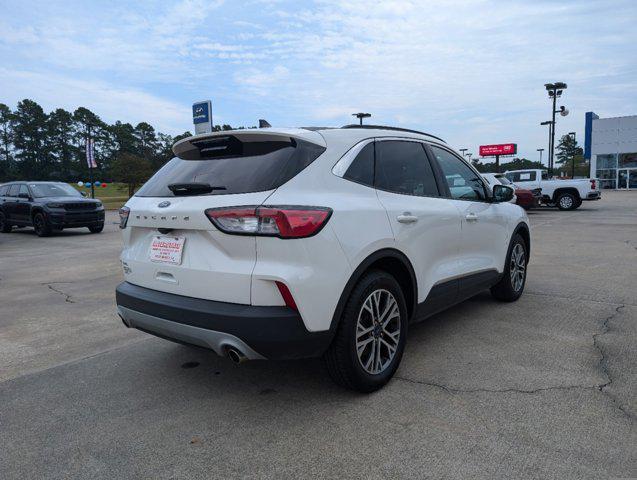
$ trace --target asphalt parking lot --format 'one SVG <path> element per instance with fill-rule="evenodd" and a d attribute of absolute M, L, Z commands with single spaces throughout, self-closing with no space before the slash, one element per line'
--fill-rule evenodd
<path fill-rule="evenodd" d="M 238 366 L 209 352 L 171 343 L 124 327 L 115 312 L 114 288 L 122 279 L 118 258 L 121 242 L 113 211 L 103 234 L 91 236 L 87 230 L 69 231 L 50 238 L 38 238 L 27 228 L 0 237 L 0 478 L 306 478 L 311 476 L 335 478 L 616 478 L 637 477 L 637 192 L 604 192 L 603 201 L 586 203 L 576 212 L 545 210 L 529 213 L 532 225 L 532 258 L 525 295 L 515 304 L 496 303 L 486 292 L 411 329 L 407 350 L 395 379 L 385 389 L 368 396 L 343 391 L 331 383 L 318 360 L 291 362 L 249 362 Z"/>

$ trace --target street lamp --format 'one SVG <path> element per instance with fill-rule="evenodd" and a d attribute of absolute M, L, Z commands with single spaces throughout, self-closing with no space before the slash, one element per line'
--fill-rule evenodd
<path fill-rule="evenodd" d="M 462 153 L 463 157 L 465 156 L 465 152 L 469 149 L 465 148 L 462 148 L 458 150 Z"/>
<path fill-rule="evenodd" d="M 372 116 L 370 115 L 372 114 L 368 113 L 358 112 L 360 113 L 355 113 L 351 115 L 354 116 L 358 118 L 361 126 L 363 125 L 363 118 L 367 118 Z"/>
<path fill-rule="evenodd" d="M 470 162 L 471 160 L 471 158 L 473 154 L 471 153 L 467 153 L 466 155 L 468 158 Z"/>
<path fill-rule="evenodd" d="M 552 120 L 550 128 L 549 150 L 548 154 L 549 160 L 549 178 L 552 177 L 553 171 L 555 129 L 555 114 L 558 113 L 563 116 L 568 115 L 569 111 L 564 106 L 560 106 L 560 110 L 556 110 L 557 107 L 556 102 L 557 98 L 561 97 L 563 91 L 567 88 L 567 84 L 562 82 L 557 82 L 551 83 L 544 84 L 549 97 L 552 101 Z"/>
<path fill-rule="evenodd" d="M 538 148 L 537 150 L 539 153 L 540 157 L 539 161 L 541 165 L 542 162 L 542 153 L 544 150 L 544 148 Z"/>

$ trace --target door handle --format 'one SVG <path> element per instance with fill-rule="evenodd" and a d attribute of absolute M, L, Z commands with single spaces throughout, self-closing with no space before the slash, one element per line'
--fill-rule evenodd
<path fill-rule="evenodd" d="M 465 218 L 466 218 L 467 222 L 477 222 L 478 220 L 478 216 L 474 213 L 470 213 L 468 214 L 467 214 Z"/>
<path fill-rule="evenodd" d="M 398 222 L 408 224 L 417 222 L 418 218 L 410 213 L 411 212 L 405 212 L 402 214 L 397 216 L 397 220 Z"/>

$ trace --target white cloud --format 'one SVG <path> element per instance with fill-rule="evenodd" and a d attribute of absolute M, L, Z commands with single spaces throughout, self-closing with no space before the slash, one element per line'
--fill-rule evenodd
<path fill-rule="evenodd" d="M 134 124 L 144 121 L 148 122 L 164 133 L 177 134 L 191 128 L 190 106 L 164 99 L 140 90 L 117 87 L 101 81 L 93 81 L 79 80 L 59 75 L 9 70 L 0 68 L 0 91 L 11 92 L 9 97 L 2 100 L 13 105 L 25 98 L 30 98 L 41 104 L 47 112 L 59 107 L 72 111 L 81 106 L 88 108 L 110 124 L 118 120 Z"/>

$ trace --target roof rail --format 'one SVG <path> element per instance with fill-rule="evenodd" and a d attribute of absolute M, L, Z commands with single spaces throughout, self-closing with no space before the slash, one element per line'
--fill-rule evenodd
<path fill-rule="evenodd" d="M 409 129 L 397 127 L 378 125 L 371 125 L 367 124 L 363 125 L 355 124 L 351 124 L 340 127 L 346 129 L 360 129 L 380 129 L 385 130 L 400 131 L 414 133 L 428 136 L 436 139 L 442 141 L 440 142 L 447 143 L 442 139 L 434 135 L 425 132 Z"/>

